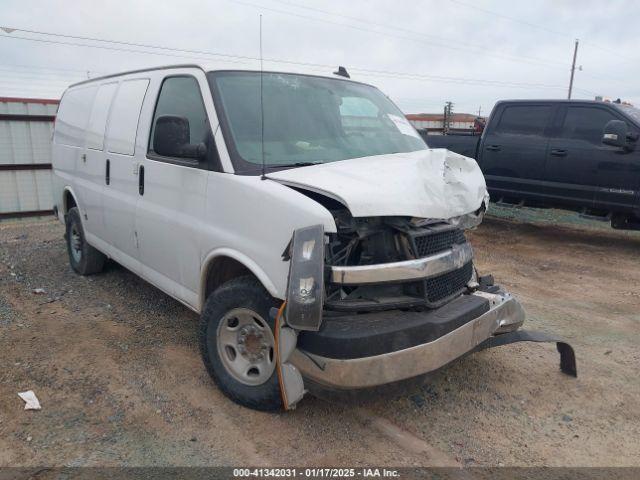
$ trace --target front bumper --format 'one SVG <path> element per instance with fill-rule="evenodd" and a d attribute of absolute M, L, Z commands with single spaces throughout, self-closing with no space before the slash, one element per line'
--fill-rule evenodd
<path fill-rule="evenodd" d="M 492 346 L 484 343 L 491 339 L 518 329 L 524 321 L 525 315 L 523 309 L 516 299 L 507 293 L 490 293 L 478 291 L 471 295 L 477 295 L 489 300 L 490 306 L 489 310 L 459 327 L 432 341 L 411 347 L 377 355 L 358 358 L 329 358 L 298 349 L 293 352 L 289 360 L 302 374 L 307 379 L 322 386 L 334 389 L 359 389 L 379 386 L 419 376 L 431 372 L 476 349 Z M 525 339 L 510 339 L 516 341 L 529 340 Z"/>

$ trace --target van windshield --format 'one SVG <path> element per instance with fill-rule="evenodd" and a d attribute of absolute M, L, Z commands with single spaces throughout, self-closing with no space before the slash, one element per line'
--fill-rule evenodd
<path fill-rule="evenodd" d="M 264 148 L 262 144 L 262 117 L 260 109 L 260 72 L 210 72 L 208 76 L 230 155 L 237 174 L 256 174 L 261 168 L 263 147 L 265 164 L 269 170 L 316 164 L 369 156 L 417 151 L 428 148 L 420 136 L 398 108 L 383 94 L 373 86 L 342 80 L 304 75 L 264 72 L 262 76 L 262 89 L 264 124 Z"/>

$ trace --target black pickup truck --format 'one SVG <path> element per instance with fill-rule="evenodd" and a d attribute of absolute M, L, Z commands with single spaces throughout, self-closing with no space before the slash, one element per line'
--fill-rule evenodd
<path fill-rule="evenodd" d="M 425 135 L 424 139 L 431 148 L 444 148 L 476 159 L 485 176 L 492 200 L 538 207 L 552 207 L 575 210 L 587 215 L 610 220 L 613 228 L 640 230 L 640 148 L 637 144 L 640 133 L 640 109 L 623 104 L 594 101 L 562 100 L 512 100 L 498 102 L 492 112 L 482 136 L 436 135 Z"/>

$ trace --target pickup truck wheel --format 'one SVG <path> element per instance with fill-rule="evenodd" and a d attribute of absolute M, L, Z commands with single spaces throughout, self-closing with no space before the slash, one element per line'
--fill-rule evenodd
<path fill-rule="evenodd" d="M 254 277 L 247 276 L 234 279 L 222 285 L 209 296 L 205 304 L 200 323 L 200 346 L 203 359 L 208 372 L 220 390 L 232 400 L 242 405 L 253 409 L 267 411 L 277 411 L 283 408 L 276 369 L 275 346 L 272 321 L 269 316 L 270 309 L 278 304 Z"/>
<path fill-rule="evenodd" d="M 89 275 L 101 272 L 107 257 L 86 242 L 84 231 L 81 220 L 80 213 L 77 207 L 73 207 L 68 212 L 66 218 L 66 240 L 70 263 L 73 270 L 82 275 Z"/>

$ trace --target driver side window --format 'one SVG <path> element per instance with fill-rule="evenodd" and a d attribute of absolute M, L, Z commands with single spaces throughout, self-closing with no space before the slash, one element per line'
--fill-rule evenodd
<path fill-rule="evenodd" d="M 149 152 L 153 154 L 153 142 L 157 119 L 162 116 L 169 115 L 183 117 L 189 121 L 189 144 L 195 144 L 206 142 L 209 129 L 206 112 L 197 80 L 190 76 L 167 77 L 163 82 L 157 101 L 152 124 L 149 146 Z"/>
<path fill-rule="evenodd" d="M 603 108 L 585 107 L 568 107 L 561 133 L 562 138 L 585 141 L 598 146 L 601 144 L 603 130 L 605 126 L 609 121 L 618 119 L 611 113 Z"/>

